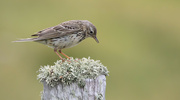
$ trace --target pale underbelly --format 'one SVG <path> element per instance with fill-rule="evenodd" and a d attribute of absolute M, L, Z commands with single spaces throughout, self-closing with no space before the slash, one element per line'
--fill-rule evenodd
<path fill-rule="evenodd" d="M 46 45 L 51 48 L 61 49 L 74 47 L 75 46 L 80 43 L 80 40 L 84 37 L 80 36 L 75 35 L 77 34 L 72 34 L 72 35 L 59 38 L 50 39 L 46 40 L 38 41 L 38 42 Z"/>

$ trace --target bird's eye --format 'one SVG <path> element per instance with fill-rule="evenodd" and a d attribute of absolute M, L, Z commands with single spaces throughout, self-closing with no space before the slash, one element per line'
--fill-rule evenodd
<path fill-rule="evenodd" d="M 91 35 L 93 32 L 94 31 L 90 31 Z"/>

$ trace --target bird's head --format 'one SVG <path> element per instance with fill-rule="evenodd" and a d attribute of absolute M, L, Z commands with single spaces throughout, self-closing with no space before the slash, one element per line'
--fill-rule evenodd
<path fill-rule="evenodd" d="M 97 43 L 99 43 L 99 41 L 96 36 L 97 32 L 97 30 L 95 26 L 90 22 L 86 20 L 84 20 L 84 22 L 86 29 L 87 37 L 91 37 L 94 38 Z"/>

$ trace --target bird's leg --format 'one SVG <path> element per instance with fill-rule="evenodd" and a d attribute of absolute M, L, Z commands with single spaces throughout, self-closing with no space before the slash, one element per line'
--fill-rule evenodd
<path fill-rule="evenodd" d="M 57 51 L 57 49 L 54 49 L 54 52 L 59 56 L 62 61 L 64 60 Z"/>
<path fill-rule="evenodd" d="M 70 57 L 65 54 L 60 50 L 58 51 L 67 58 L 70 59 Z"/>
<path fill-rule="evenodd" d="M 60 53 L 69 59 L 71 58 L 65 54 L 60 50 L 59 51 Z M 66 60 L 70 62 L 72 61 Z M 79 61 L 74 60 L 77 62 Z"/>

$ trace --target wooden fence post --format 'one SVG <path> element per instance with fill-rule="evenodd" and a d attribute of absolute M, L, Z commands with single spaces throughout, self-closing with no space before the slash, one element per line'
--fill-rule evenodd
<path fill-rule="evenodd" d="M 43 92 L 42 96 L 42 100 L 105 100 L 106 81 L 106 77 L 103 75 L 98 76 L 96 79 L 86 79 L 86 83 L 84 87 L 79 87 L 77 83 L 73 83 L 69 85 L 67 85 L 59 84 L 54 87 L 49 86 L 46 82 L 43 82 L 44 89 Z"/>
<path fill-rule="evenodd" d="M 105 100 L 106 82 L 106 76 L 107 76 L 109 72 L 106 67 L 101 64 L 100 61 L 93 61 L 95 60 L 89 58 L 75 59 L 71 58 L 70 60 L 65 60 L 67 61 L 63 62 L 60 60 L 56 62 L 55 61 L 55 65 L 51 66 L 48 65 L 40 68 L 39 71 L 38 79 L 43 83 L 44 90 L 43 90 L 41 99 L 44 100 Z"/>

